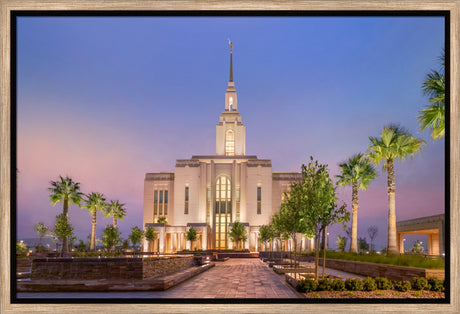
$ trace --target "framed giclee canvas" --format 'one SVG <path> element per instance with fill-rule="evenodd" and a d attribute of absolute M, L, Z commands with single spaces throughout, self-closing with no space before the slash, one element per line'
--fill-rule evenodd
<path fill-rule="evenodd" d="M 458 180 L 459 1 L 385 1 L 239 1 L 5 1 L 1 3 L 2 28 L 1 133 L 1 312 L 215 312 L 431 311 L 458 312 L 459 241 Z M 278 273 L 288 268 L 292 275 L 276 274 L 268 265 L 271 260 L 279 264 L 272 251 L 306 269 L 315 264 L 315 247 L 328 248 L 327 272 L 336 280 L 385 276 L 395 284 L 416 276 L 444 277 L 445 292 L 417 291 L 336 291 L 296 292 L 298 266 L 274 265 Z M 312 167 L 328 178 L 335 218 L 311 204 L 312 195 L 325 195 L 316 183 L 308 185 Z M 367 163 L 368 183 L 353 185 L 351 162 Z M 388 253 L 393 253 L 393 262 L 425 269 L 423 274 L 407 268 L 374 265 Z M 269 224 L 282 232 L 277 236 L 264 236 Z M 422 124 L 434 116 L 436 129 Z M 352 159 L 359 152 L 364 157 Z"/>

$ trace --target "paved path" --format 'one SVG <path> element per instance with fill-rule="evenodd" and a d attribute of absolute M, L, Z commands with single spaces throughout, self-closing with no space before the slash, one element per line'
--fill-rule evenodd
<path fill-rule="evenodd" d="M 217 263 L 215 267 L 181 284 L 166 291 L 156 292 L 149 291 L 135 292 L 75 292 L 61 293 L 57 292 L 41 293 L 18 293 L 18 298 L 259 298 L 301 298 L 284 280 L 284 275 L 277 275 L 266 265 L 259 258 L 250 258 L 244 259 L 234 258 L 221 263 Z"/>

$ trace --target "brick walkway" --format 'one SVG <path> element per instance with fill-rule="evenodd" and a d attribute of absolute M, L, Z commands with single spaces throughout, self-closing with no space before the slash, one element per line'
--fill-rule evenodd
<path fill-rule="evenodd" d="M 244 298 L 301 298 L 284 280 L 284 275 L 277 275 L 259 259 L 255 258 L 242 259 L 236 258 L 218 264 L 209 270 L 181 284 L 166 291 L 155 292 L 149 291 L 127 292 L 72 292 L 62 293 L 58 292 L 38 293 L 18 293 L 18 298 L 144 298 Z"/>

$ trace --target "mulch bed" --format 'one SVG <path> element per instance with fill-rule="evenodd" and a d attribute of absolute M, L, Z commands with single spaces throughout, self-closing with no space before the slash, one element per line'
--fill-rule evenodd
<path fill-rule="evenodd" d="M 368 292 L 364 291 L 320 291 L 316 292 L 304 293 L 302 294 L 307 298 L 313 298 L 328 299 L 332 298 L 347 299 L 383 299 L 387 298 L 402 299 L 412 299 L 416 298 L 421 299 L 445 299 L 445 292 L 424 291 L 415 291 L 413 290 L 405 292 L 401 292 L 392 290 L 377 290 Z"/>

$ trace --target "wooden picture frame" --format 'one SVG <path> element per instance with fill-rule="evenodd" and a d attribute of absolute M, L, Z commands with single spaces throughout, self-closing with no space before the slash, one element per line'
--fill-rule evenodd
<path fill-rule="evenodd" d="M 0 312 L 5 313 L 30 312 L 43 312 L 50 313 L 65 312 L 69 313 L 78 312 L 82 313 L 89 312 L 119 313 L 130 312 L 139 313 L 162 312 L 186 313 L 193 312 L 243 312 L 247 313 L 272 312 L 288 313 L 299 312 L 350 312 L 354 311 L 371 312 L 399 312 L 432 311 L 449 313 L 460 312 L 459 280 L 460 276 L 460 215 L 459 211 L 460 183 L 460 130 L 459 126 L 460 118 L 459 102 L 460 80 L 460 26 L 460 0 L 432 1 L 328 1 L 301 0 L 273 1 L 232 1 L 228 0 L 220 1 L 203 0 L 195 1 L 177 1 L 171 0 L 161 1 L 83 1 L 69 0 L 65 1 L 1 0 L 1 89 L 0 134 L 1 138 L 0 175 L 1 188 L 0 193 L 0 237 L 1 307 Z M 373 304 L 356 303 L 352 304 L 229 304 L 185 304 L 181 303 L 161 304 L 80 304 L 11 304 L 10 293 L 10 212 L 10 178 L 11 135 L 10 130 L 11 97 L 10 80 L 10 13 L 14 10 L 113 10 L 117 11 L 130 10 L 317 10 L 360 10 L 364 11 L 373 10 L 385 11 L 404 10 L 441 10 L 450 12 L 450 58 L 451 62 L 450 83 L 450 152 L 451 180 L 449 189 L 450 193 L 450 304 L 399 304 L 395 303 Z"/>

